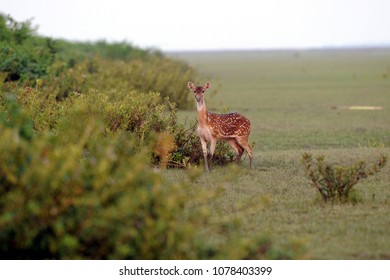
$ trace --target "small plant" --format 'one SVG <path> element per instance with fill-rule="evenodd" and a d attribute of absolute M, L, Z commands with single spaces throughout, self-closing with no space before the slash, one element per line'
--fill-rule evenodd
<path fill-rule="evenodd" d="M 367 167 L 367 163 L 364 161 L 360 161 L 350 166 L 333 166 L 324 162 L 324 156 L 317 156 L 314 161 L 312 154 L 307 153 L 303 153 L 302 160 L 305 167 L 307 176 L 311 179 L 313 185 L 320 193 L 325 202 L 333 201 L 332 202 L 338 201 L 343 203 L 345 202 L 349 202 L 351 198 L 350 196 L 352 188 L 361 180 L 380 171 L 383 168 L 387 161 L 387 157 L 383 155 L 375 162 L 373 163 L 371 167 Z"/>

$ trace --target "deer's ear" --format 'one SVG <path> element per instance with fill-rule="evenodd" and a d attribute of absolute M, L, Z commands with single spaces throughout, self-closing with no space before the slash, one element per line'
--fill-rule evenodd
<path fill-rule="evenodd" d="M 209 88 L 211 85 L 212 84 L 208 81 L 205 85 L 204 88 L 205 90 Z"/>
<path fill-rule="evenodd" d="M 189 89 L 194 90 L 195 86 L 192 82 L 188 82 L 187 85 Z"/>

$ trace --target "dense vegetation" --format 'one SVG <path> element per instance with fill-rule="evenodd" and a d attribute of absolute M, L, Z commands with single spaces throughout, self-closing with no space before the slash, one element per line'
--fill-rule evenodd
<path fill-rule="evenodd" d="M 0 15 L 0 60 L 0 254 L 2 258 L 17 259 L 190 259 L 230 258 L 238 259 L 295 257 L 295 250 L 291 253 L 275 248 L 269 240 L 260 234 L 243 238 L 239 231 L 240 217 L 216 219 L 207 206 L 209 202 L 222 194 L 220 190 L 197 190 L 191 181 L 198 176 L 197 168 L 191 168 L 190 176 L 172 183 L 166 181 L 151 167 L 161 163 L 162 167 L 190 167 L 199 163 L 201 154 L 194 124 L 187 127 L 177 122 L 175 101 L 180 108 L 189 107 L 186 81 L 196 79 L 194 70 L 184 63 L 164 57 L 160 52 L 138 49 L 126 43 L 73 43 L 38 37 L 30 22 L 18 23 L 8 16 Z M 224 163 L 231 157 L 223 145 L 216 156 Z"/>
<path fill-rule="evenodd" d="M 107 135 L 105 122 L 98 112 L 77 108 L 69 118 L 61 120 L 55 133 L 45 130 L 38 135 L 34 131 L 34 123 L 27 112 L 19 106 L 12 96 L 8 96 L 5 102 L 6 114 L 2 112 L 0 126 L 0 250 L 2 258 L 15 259 L 149 259 L 190 259 L 278 257 L 283 256 L 269 246 L 269 240 L 256 238 L 244 239 L 236 235 L 237 222 L 232 219 L 217 223 L 210 220 L 210 213 L 204 205 L 219 193 L 197 191 L 197 197 L 191 197 L 194 190 L 190 183 L 184 181 L 173 184 L 164 183 L 160 175 L 153 172 L 148 163 L 148 148 L 140 151 L 137 136 L 130 136 L 124 131 Z M 208 238 L 211 233 L 220 237 L 219 243 L 211 243 Z"/>
<path fill-rule="evenodd" d="M 2 80 L 6 82 L 16 81 L 27 86 L 36 85 L 37 79 L 43 80 L 50 88 L 51 92 L 56 94 L 56 98 L 63 98 L 73 91 L 85 93 L 91 88 L 107 91 L 111 93 L 136 90 L 140 92 L 159 92 L 162 98 L 168 97 L 177 104 L 178 108 L 187 108 L 192 104 L 185 83 L 196 75 L 195 71 L 185 63 L 167 58 L 157 51 L 140 49 L 125 42 L 109 44 L 103 41 L 95 43 L 75 43 L 38 36 L 30 21 L 19 23 L 8 16 L 0 15 L 0 71 L 3 75 Z"/>
<path fill-rule="evenodd" d="M 185 167 L 190 164 L 197 165 L 201 162 L 200 148 L 196 134 L 194 120 L 186 127 L 177 123 L 176 108 L 189 108 L 194 104 L 186 86 L 187 80 L 196 80 L 197 74 L 194 69 L 183 62 L 169 58 L 154 50 L 143 50 L 124 42 L 110 44 L 103 41 L 92 43 L 76 43 L 37 36 L 31 22 L 17 22 L 9 16 L 1 15 L 0 20 L 0 86 L 1 94 L 10 93 L 15 95 L 19 104 L 23 105 L 32 116 L 35 132 L 57 129 L 56 125 L 62 117 L 67 118 L 75 104 L 72 100 L 76 96 L 93 106 L 90 110 L 100 110 L 109 131 L 125 130 L 138 136 L 140 147 L 147 141 L 152 141 L 151 136 L 164 131 L 172 135 L 174 142 L 166 160 L 168 167 Z M 215 159 L 217 163 L 224 164 L 233 158 L 226 145 L 218 145 Z M 151 155 L 153 164 L 159 164 L 161 156 L 158 152 Z"/>

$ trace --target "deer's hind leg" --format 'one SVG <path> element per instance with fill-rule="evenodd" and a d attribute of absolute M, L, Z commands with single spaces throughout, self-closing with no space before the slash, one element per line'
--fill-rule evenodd
<path fill-rule="evenodd" d="M 250 168 L 253 168 L 253 156 L 252 149 L 248 142 L 248 139 L 243 137 L 238 137 L 237 140 L 238 144 L 248 153 L 250 161 Z"/>
<path fill-rule="evenodd" d="M 228 144 L 232 147 L 236 154 L 236 160 L 237 164 L 239 162 L 244 151 L 244 148 L 238 143 L 236 139 L 229 139 L 231 140 L 227 140 Z"/>

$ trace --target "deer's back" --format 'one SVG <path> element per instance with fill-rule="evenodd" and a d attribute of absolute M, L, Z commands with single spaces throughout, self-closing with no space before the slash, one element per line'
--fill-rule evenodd
<path fill-rule="evenodd" d="M 250 130 L 250 122 L 247 118 L 240 114 L 236 113 L 218 114 L 212 113 L 208 113 L 207 121 L 211 129 L 211 132 L 215 138 L 216 137 L 220 139 L 226 139 L 238 137 L 243 136 L 249 136 Z"/>

